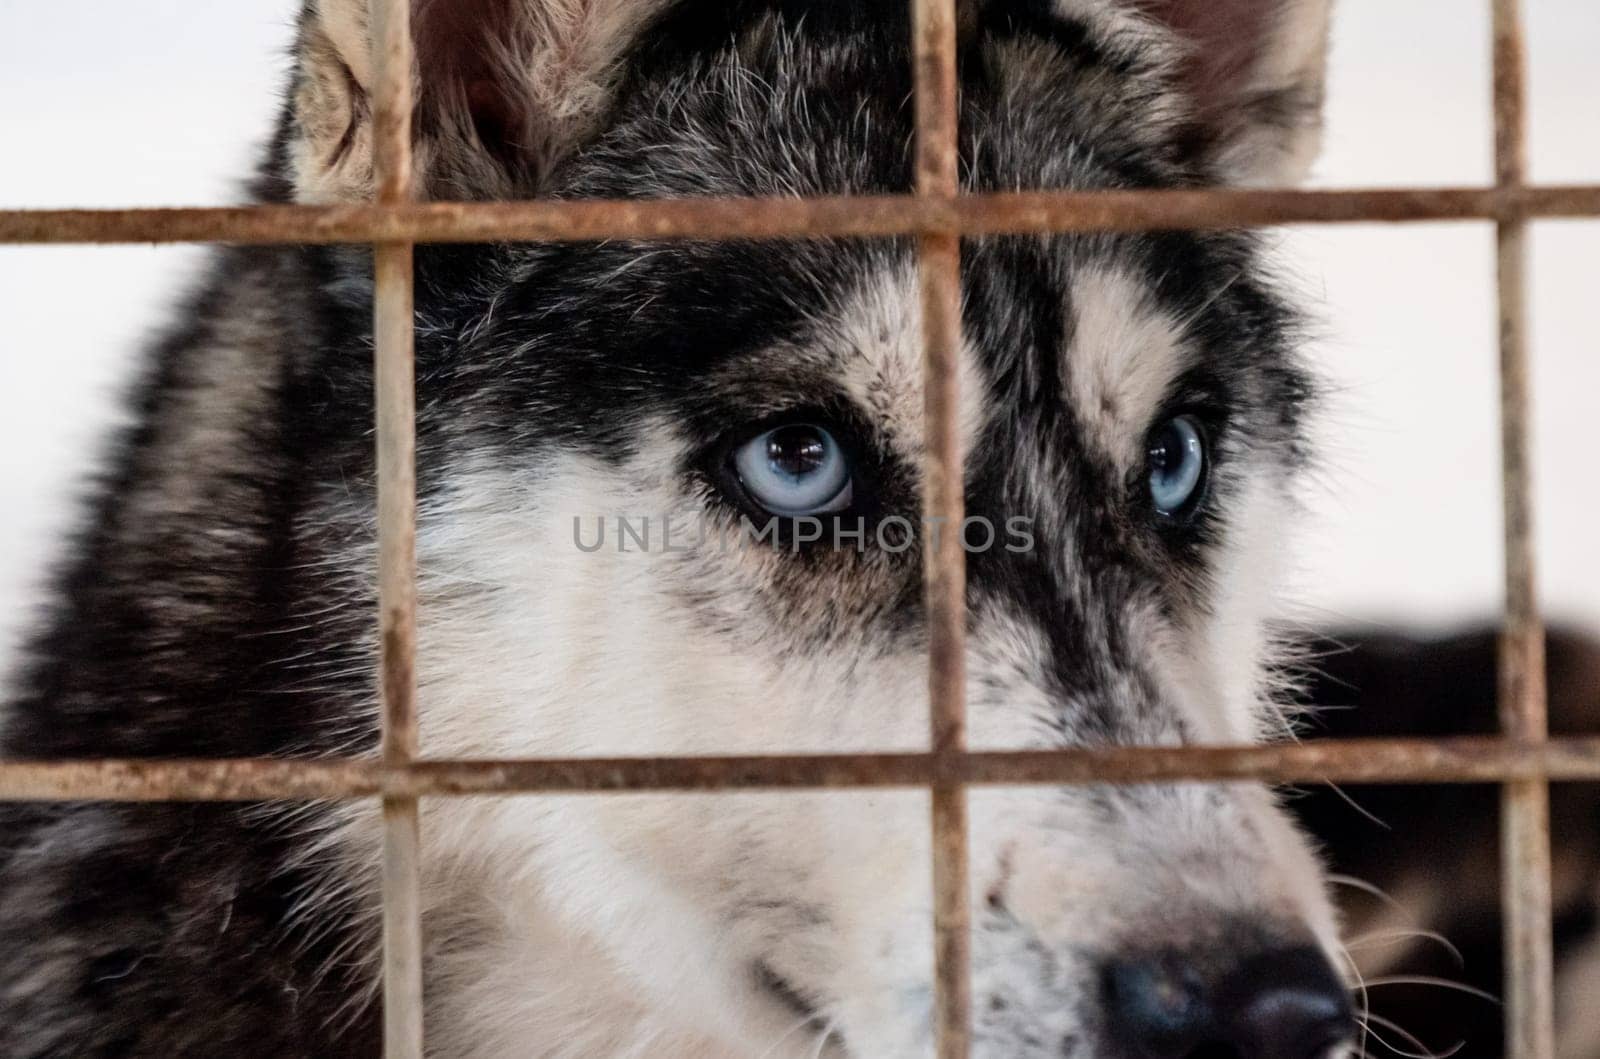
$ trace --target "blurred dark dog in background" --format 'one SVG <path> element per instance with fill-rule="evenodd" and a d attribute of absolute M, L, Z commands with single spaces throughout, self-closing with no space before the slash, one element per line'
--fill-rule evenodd
<path fill-rule="evenodd" d="M 1350 952 L 1367 983 L 1365 1000 L 1372 1015 L 1366 1055 L 1452 1055 L 1457 1059 L 1502 1056 L 1500 948 L 1499 796 L 1495 787 L 1478 785 L 1313 788 L 1292 803 L 1309 829 L 1324 843 L 1345 915 Z M 1496 638 L 1492 629 L 1427 639 L 1365 632 L 1330 637 L 1307 692 L 1318 713 L 1308 737 L 1424 737 L 1496 733 Z M 1559 1059 L 1593 1059 L 1600 1054 L 1600 785 L 1557 784 L 1551 789 Z M 1574 632 L 1552 629 L 1547 643 L 1551 734 L 1600 734 L 1600 642 Z"/>

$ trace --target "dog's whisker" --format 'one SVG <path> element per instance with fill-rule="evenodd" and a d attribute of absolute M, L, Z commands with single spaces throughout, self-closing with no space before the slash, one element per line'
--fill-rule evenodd
<path fill-rule="evenodd" d="M 817 1033 L 817 1041 L 815 1049 L 809 1059 L 821 1059 L 826 1050 L 829 1043 L 833 1038 L 837 1027 L 837 1020 L 829 1018 Z"/>
<path fill-rule="evenodd" d="M 756 1059 L 767 1059 L 792 1036 L 798 1031 L 817 1022 L 817 1015 L 808 1012 L 797 1020 L 785 1030 L 759 1055 Z"/>
<path fill-rule="evenodd" d="M 1451 956 L 1458 966 L 1465 966 L 1465 958 L 1457 946 L 1441 933 L 1424 929 L 1395 929 L 1395 930 L 1371 932 L 1345 942 L 1346 947 L 1351 950 L 1399 944 L 1406 941 L 1423 940 L 1434 942 L 1444 948 Z"/>
<path fill-rule="evenodd" d="M 1408 911 L 1402 903 L 1377 885 L 1355 876 L 1338 873 L 1330 873 L 1324 877 L 1328 883 L 1335 886 L 1341 886 L 1368 894 L 1378 900 L 1392 910 L 1409 915 Z"/>
<path fill-rule="evenodd" d="M 1424 975 L 1389 975 L 1368 979 L 1366 983 L 1370 989 L 1381 986 L 1410 985 L 1438 988 L 1462 993 L 1476 997 L 1498 1006 L 1501 1002 L 1500 998 L 1489 992 L 1476 987 L 1449 979 Z"/>
<path fill-rule="evenodd" d="M 1392 1020 L 1369 1012 L 1362 1020 L 1364 1031 L 1395 1055 L 1405 1059 L 1449 1059 L 1465 1047 L 1466 1042 L 1462 1039 L 1443 1052 L 1435 1052 L 1414 1035 Z M 1373 1023 L 1402 1037 L 1406 1043 L 1419 1050 L 1414 1052 L 1397 1047 L 1370 1027 Z"/>
<path fill-rule="evenodd" d="M 1386 831 L 1394 830 L 1388 823 L 1358 803 L 1353 796 L 1347 793 L 1339 784 L 1327 780 L 1326 785 L 1340 800 L 1344 802 L 1364 818 Z"/>
<path fill-rule="evenodd" d="M 1366 1042 L 1368 1035 L 1367 1018 L 1370 1013 L 1370 999 L 1364 978 L 1357 963 L 1347 945 L 1339 945 L 1338 955 L 1347 963 L 1356 983 L 1352 991 L 1358 995 L 1360 1009 L 1357 1022 L 1361 1026 L 1362 1036 L 1358 1046 L 1362 1055 L 1366 1055 Z"/>

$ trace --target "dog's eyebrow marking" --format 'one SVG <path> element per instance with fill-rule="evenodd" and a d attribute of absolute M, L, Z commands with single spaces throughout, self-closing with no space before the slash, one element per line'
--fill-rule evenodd
<path fill-rule="evenodd" d="M 882 430 L 900 456 L 915 465 L 922 455 L 924 425 L 920 299 L 913 270 L 901 261 L 874 267 L 827 318 L 825 341 L 840 351 L 844 393 Z M 963 444 L 969 451 L 989 414 L 989 398 L 970 340 L 963 343 L 957 368 L 960 378 L 959 427 Z"/>
<path fill-rule="evenodd" d="M 1086 442 L 1124 468 L 1140 458 L 1144 436 L 1173 382 L 1189 363 L 1182 324 L 1159 305 L 1145 284 L 1123 267 L 1103 264 L 1085 267 L 1075 275 L 1070 285 L 1068 324 L 1062 370 L 1063 396 L 1086 433 Z"/>

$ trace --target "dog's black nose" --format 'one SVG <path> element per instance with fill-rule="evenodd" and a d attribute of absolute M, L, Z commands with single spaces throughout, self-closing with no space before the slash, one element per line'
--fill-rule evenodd
<path fill-rule="evenodd" d="M 1321 952 L 1309 946 L 1252 952 L 1241 959 L 1219 960 L 1212 954 L 1200 958 L 1173 950 L 1112 962 L 1105 970 L 1104 987 L 1110 1034 L 1120 1048 L 1138 1059 L 1329 1059 L 1340 1045 L 1353 1039 L 1355 1025 L 1347 991 Z"/>

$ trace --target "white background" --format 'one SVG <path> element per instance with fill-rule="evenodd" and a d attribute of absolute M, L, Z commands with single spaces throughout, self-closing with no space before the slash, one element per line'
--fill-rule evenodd
<path fill-rule="evenodd" d="M 1492 233 L 1486 224 L 1304 229 L 1280 235 L 1280 251 L 1320 322 L 1313 352 L 1334 397 L 1320 443 L 1326 458 L 1299 550 L 1299 595 L 1314 621 L 1400 620 L 1436 624 L 1491 616 L 1501 603 Z M 0 206 L 204 205 L 232 202 L 276 108 L 294 4 L 286 0 L 0 0 Z M 43 571 L 72 516 L 71 504 L 146 335 L 194 272 L 193 248 L 0 248 L 0 663 L 16 640 Z M 1338 0 L 1327 143 L 1315 182 L 1323 186 L 1484 183 L 1491 176 L 1487 0 Z M 1541 584 L 1551 612 L 1600 628 L 1600 575 L 1595 528 L 1600 509 L 1600 355 L 1600 222 L 1537 224 L 1532 259 Z M 1592 0 L 1526 0 L 1530 20 L 1533 177 L 1546 182 L 1600 181 L 1600 4 Z"/>

